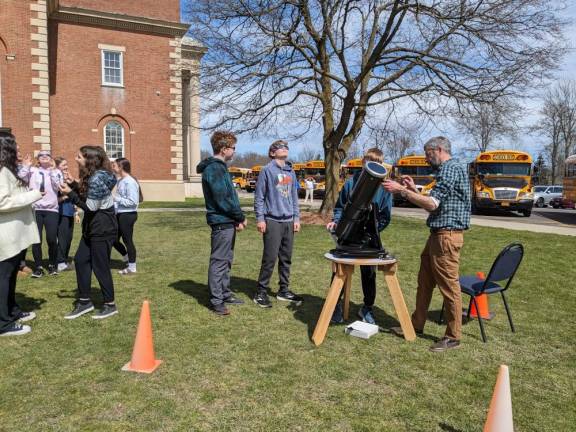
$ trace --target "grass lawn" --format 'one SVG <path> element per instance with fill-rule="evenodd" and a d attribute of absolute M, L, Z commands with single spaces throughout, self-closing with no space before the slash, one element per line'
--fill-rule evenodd
<path fill-rule="evenodd" d="M 148 208 L 152 209 L 165 208 L 172 208 L 176 209 L 185 208 L 194 208 L 205 209 L 205 203 L 203 198 L 186 198 L 185 201 L 146 201 L 139 205 L 142 208 Z M 245 198 L 241 197 L 240 202 L 241 206 L 253 206 L 253 197 Z"/>
<path fill-rule="evenodd" d="M 462 349 L 442 354 L 429 353 L 430 338 L 442 336 L 444 328 L 430 321 L 425 328 L 426 337 L 409 343 L 384 331 L 366 341 L 344 335 L 343 326 L 330 327 L 324 344 L 316 349 L 309 339 L 320 311 L 330 277 L 330 267 L 322 256 L 333 245 L 322 227 L 304 226 L 295 243 L 291 287 L 306 298 L 302 307 L 289 307 L 274 300 L 272 309 L 262 310 L 250 302 L 259 268 L 261 241 L 252 218 L 249 229 L 237 237 L 232 286 L 246 304 L 234 308 L 230 317 L 215 317 L 206 307 L 208 299 L 206 283 L 210 233 L 202 213 L 141 213 L 136 228 L 139 275 L 125 278 L 114 275 L 120 315 L 99 322 L 87 316 L 68 322 L 61 317 L 70 310 L 75 294 L 75 275 L 70 272 L 54 277 L 19 280 L 18 299 L 21 305 L 38 313 L 31 335 L 0 339 L 2 366 L 0 374 L 0 430 L 57 431 L 481 431 L 500 363 L 510 365 L 515 431 L 571 431 L 576 423 L 574 310 L 576 306 L 574 251 L 576 245 L 572 237 L 475 227 L 466 235 L 462 261 L 462 273 L 485 272 L 503 246 L 519 239 L 526 247 L 526 256 L 508 295 L 517 333 L 511 333 L 500 298 L 493 298 L 491 308 L 497 315 L 487 326 L 488 344 L 482 343 L 477 322 L 465 324 Z M 410 311 L 413 307 L 419 255 L 428 234 L 422 221 L 396 218 L 382 236 L 387 247 L 399 258 L 399 278 Z M 130 358 L 142 299 L 151 301 L 156 355 L 165 362 L 150 376 L 119 371 Z M 392 305 L 380 275 L 376 319 L 385 330 L 396 323 Z M 355 315 L 362 300 L 357 270 L 353 287 L 351 312 Z M 441 302 L 436 292 L 430 314 L 437 315 Z M 114 267 L 120 267 L 119 256 L 114 252 Z M 94 280 L 94 291 L 98 303 L 102 302 Z"/>

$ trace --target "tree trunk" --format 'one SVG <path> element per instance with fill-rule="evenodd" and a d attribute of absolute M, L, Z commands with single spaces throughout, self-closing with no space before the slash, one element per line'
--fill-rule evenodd
<path fill-rule="evenodd" d="M 338 199 L 339 193 L 340 164 L 341 164 L 339 155 L 337 149 L 332 145 L 324 146 L 325 150 L 325 157 L 326 171 L 325 196 L 319 212 L 324 215 L 331 215 L 331 214 Z"/>

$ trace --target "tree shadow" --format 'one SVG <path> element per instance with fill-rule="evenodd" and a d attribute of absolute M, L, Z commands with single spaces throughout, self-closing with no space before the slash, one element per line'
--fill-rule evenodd
<path fill-rule="evenodd" d="M 169 286 L 183 293 L 195 298 L 199 304 L 206 306 L 207 308 L 211 308 L 209 287 L 206 283 L 202 283 L 191 280 L 180 280 L 169 284 Z M 241 292 L 250 298 L 255 294 L 257 283 L 255 280 L 235 276 L 231 276 L 231 281 L 230 283 L 232 292 L 236 294 Z"/>
<path fill-rule="evenodd" d="M 127 264 L 121 259 L 111 259 L 110 262 L 110 268 L 113 269 L 122 269 L 126 268 Z"/>
<path fill-rule="evenodd" d="M 447 432 L 464 432 L 463 430 L 455 428 L 454 427 L 443 422 L 442 422 L 440 423 L 439 424 L 440 429 Z"/>
<path fill-rule="evenodd" d="M 35 298 L 27 296 L 27 295 L 17 291 L 15 294 L 16 303 L 20 306 L 22 310 L 27 311 L 31 311 L 41 309 L 43 304 L 47 301 L 43 298 Z"/>

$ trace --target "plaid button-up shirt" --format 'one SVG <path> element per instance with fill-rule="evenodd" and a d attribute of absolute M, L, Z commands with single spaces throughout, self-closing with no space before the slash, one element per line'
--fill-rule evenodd
<path fill-rule="evenodd" d="M 459 164 L 454 159 L 449 159 L 440 165 L 436 178 L 436 184 L 430 192 L 430 197 L 434 198 L 439 204 L 438 208 L 433 212 L 431 212 L 427 220 L 427 225 L 432 229 L 453 229 L 464 230 L 469 228 L 470 223 L 471 203 L 469 177 L 465 165 Z"/>

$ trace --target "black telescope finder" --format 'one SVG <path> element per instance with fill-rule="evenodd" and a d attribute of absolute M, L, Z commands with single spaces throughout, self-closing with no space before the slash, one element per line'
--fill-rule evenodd
<path fill-rule="evenodd" d="M 335 257 L 344 258 L 374 258 L 385 259 L 388 255 L 382 245 L 378 230 L 377 219 L 377 210 L 372 201 L 387 174 L 387 169 L 377 162 L 369 161 L 364 166 L 345 205 L 341 218 L 334 233 L 337 239 L 337 247 L 330 251 Z"/>

